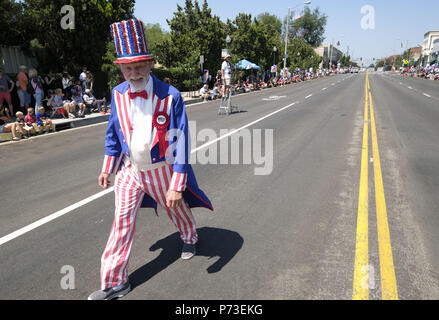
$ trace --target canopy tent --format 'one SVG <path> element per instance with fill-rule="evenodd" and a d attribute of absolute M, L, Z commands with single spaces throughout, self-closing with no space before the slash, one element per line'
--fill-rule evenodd
<path fill-rule="evenodd" d="M 253 63 L 247 60 L 243 59 L 244 60 L 239 61 L 235 66 L 236 69 L 245 70 L 256 69 L 260 69 L 260 67 Z"/>

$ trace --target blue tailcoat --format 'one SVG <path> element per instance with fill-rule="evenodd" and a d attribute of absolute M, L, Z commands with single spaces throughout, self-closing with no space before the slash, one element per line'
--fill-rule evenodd
<path fill-rule="evenodd" d="M 159 80 L 151 74 L 151 79 L 153 82 L 153 110 L 159 108 L 168 114 L 170 120 L 167 130 L 177 129 L 184 134 L 183 138 L 172 138 L 166 143 L 170 150 L 174 150 L 175 161 L 169 164 L 175 173 L 187 174 L 186 189 L 183 193 L 184 200 L 188 203 L 189 207 L 203 207 L 213 211 L 213 207 L 210 201 L 204 193 L 198 186 L 192 167 L 189 163 L 190 155 L 188 122 L 183 99 L 179 91 L 175 88 Z M 130 157 L 130 153 L 129 146 L 127 142 L 130 141 L 132 130 L 129 117 L 130 104 L 129 93 L 129 82 L 123 82 L 112 90 L 111 115 L 108 124 L 105 143 L 106 150 L 105 155 L 120 161 L 116 171 L 120 171 L 122 157 Z M 160 157 L 159 146 L 159 141 L 157 131 L 153 126 L 152 138 L 151 159 L 153 164 L 156 163 L 166 161 L 166 157 Z M 141 206 L 153 208 L 157 211 L 157 203 L 146 193 Z"/>

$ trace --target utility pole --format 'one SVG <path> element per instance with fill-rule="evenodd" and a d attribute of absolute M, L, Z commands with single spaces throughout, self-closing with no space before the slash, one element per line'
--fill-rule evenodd
<path fill-rule="evenodd" d="M 286 27 L 285 45 L 284 60 L 284 71 L 286 67 L 287 52 L 288 40 L 289 25 L 290 13 L 290 8 L 288 8 L 288 13 Z"/>

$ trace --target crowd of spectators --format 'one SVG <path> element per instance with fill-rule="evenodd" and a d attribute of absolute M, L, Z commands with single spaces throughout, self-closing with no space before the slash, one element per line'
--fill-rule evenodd
<path fill-rule="evenodd" d="M 39 75 L 38 71 L 33 68 L 29 69 L 25 66 L 20 66 L 15 83 L 0 67 L 0 133 L 11 133 L 13 141 L 27 138 L 32 135 L 40 134 L 51 131 L 55 131 L 55 127 L 52 121 L 53 118 L 83 118 L 87 115 L 93 113 L 105 114 L 110 112 L 110 108 L 105 98 L 98 100 L 93 93 L 94 77 L 85 66 L 77 79 L 73 78 L 67 71 L 63 72 L 62 78 L 58 82 L 52 70 L 45 76 Z M 17 98 L 15 108 L 12 98 L 16 91 Z"/>
<path fill-rule="evenodd" d="M 257 76 L 253 73 L 247 74 L 249 72 L 240 71 L 237 76 L 234 84 L 232 85 L 234 94 L 241 93 L 246 93 L 267 88 L 280 87 L 292 84 L 315 79 L 325 77 L 330 75 L 344 72 L 344 69 L 338 69 L 330 70 L 324 69 L 314 70 L 311 68 L 308 70 L 295 69 L 292 73 L 287 69 L 280 72 L 274 73 L 267 71 Z M 218 70 L 215 79 L 208 75 L 208 71 L 205 69 L 202 77 L 202 86 L 199 92 L 199 96 L 205 101 L 219 99 L 223 96 L 224 87 L 222 81 L 221 70 Z M 208 79 L 212 79 L 210 83 Z"/>
<path fill-rule="evenodd" d="M 424 66 L 401 67 L 400 72 L 402 75 L 423 78 L 431 80 L 439 80 L 439 66 L 437 62 L 436 64 L 428 65 L 424 67 Z"/>

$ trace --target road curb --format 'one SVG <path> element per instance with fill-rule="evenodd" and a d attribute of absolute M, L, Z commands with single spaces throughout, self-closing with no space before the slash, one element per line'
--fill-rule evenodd
<path fill-rule="evenodd" d="M 109 120 L 110 114 L 100 115 L 101 114 L 97 115 L 91 114 L 93 115 L 86 116 L 86 118 L 68 119 L 57 119 L 53 120 L 54 123 L 56 127 L 56 131 L 67 130 L 65 129 L 76 128 L 86 126 L 103 122 L 107 122 Z"/>

